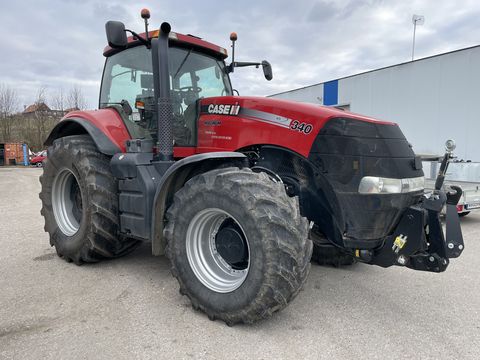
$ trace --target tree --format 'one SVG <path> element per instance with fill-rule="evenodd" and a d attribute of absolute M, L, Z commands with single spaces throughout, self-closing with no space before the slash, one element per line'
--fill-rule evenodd
<path fill-rule="evenodd" d="M 41 148 L 46 137 L 56 121 L 47 111 L 43 111 L 40 106 L 46 105 L 47 91 L 45 87 L 40 87 L 37 92 L 36 99 L 34 103 L 37 105 L 37 109 L 34 113 L 34 119 L 33 128 L 36 129 L 36 137 L 34 145 L 37 147 Z"/>
<path fill-rule="evenodd" d="M 18 127 L 20 131 L 16 139 L 18 141 L 26 142 L 33 151 L 38 151 L 44 148 L 43 144 L 48 134 L 51 130 L 58 120 L 51 112 L 46 103 L 47 95 L 47 91 L 45 87 L 39 87 L 33 105 L 35 106 L 27 113 L 24 112 L 20 118 Z"/>
<path fill-rule="evenodd" d="M 74 85 L 70 90 L 68 95 L 67 98 L 67 104 L 69 108 L 72 108 L 81 110 L 85 110 L 87 107 L 87 102 L 84 95 L 82 90 L 81 89 L 78 85 Z"/>
<path fill-rule="evenodd" d="M 65 93 L 64 92 L 63 88 L 60 88 L 51 98 L 51 103 L 53 108 L 56 110 L 64 111 L 66 108 L 67 101 L 67 97 Z"/>
<path fill-rule="evenodd" d="M 12 134 L 13 119 L 13 115 L 18 108 L 18 98 L 16 90 L 4 84 L 0 84 L 0 125 L 1 133 L 3 141 L 7 141 L 11 140 Z"/>

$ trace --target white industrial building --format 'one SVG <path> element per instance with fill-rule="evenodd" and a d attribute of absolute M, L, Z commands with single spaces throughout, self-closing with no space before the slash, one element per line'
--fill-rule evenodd
<path fill-rule="evenodd" d="M 423 154 L 437 154 L 443 152 L 445 140 L 452 138 L 457 142 L 456 154 L 460 159 L 480 161 L 480 116 L 477 108 L 480 104 L 480 46 L 467 48 L 337 79 L 277 94 L 271 95 L 273 97 L 330 106 L 338 106 L 350 111 L 398 123 L 407 138 L 412 144 L 416 153 Z"/>

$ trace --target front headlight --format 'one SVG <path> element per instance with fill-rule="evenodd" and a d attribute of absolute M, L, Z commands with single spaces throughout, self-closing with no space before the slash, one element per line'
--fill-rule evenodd
<path fill-rule="evenodd" d="M 360 183 L 358 191 L 362 194 L 386 194 L 405 193 L 417 191 L 424 189 L 424 177 L 409 178 L 401 179 L 385 178 L 379 177 L 367 176 L 363 177 Z"/>

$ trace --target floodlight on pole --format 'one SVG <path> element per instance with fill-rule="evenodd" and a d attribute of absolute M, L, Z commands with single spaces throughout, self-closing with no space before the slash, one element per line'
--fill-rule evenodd
<path fill-rule="evenodd" d="M 425 22 L 425 17 L 422 15 L 415 15 L 415 13 L 412 17 L 412 22 L 414 26 L 413 36 L 412 55 L 412 62 L 414 59 L 415 44 L 416 26 L 419 25 L 423 25 Z"/>

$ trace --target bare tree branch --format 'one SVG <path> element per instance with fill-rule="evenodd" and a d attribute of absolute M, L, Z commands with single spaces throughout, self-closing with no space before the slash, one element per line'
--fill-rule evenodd
<path fill-rule="evenodd" d="M 59 110 L 64 111 L 66 108 L 67 101 L 67 97 L 65 93 L 64 92 L 63 88 L 60 88 L 51 98 L 51 102 L 52 106 L 55 110 Z"/>
<path fill-rule="evenodd" d="M 87 102 L 84 95 L 82 90 L 79 86 L 75 85 L 70 89 L 67 99 L 67 103 L 69 108 L 73 108 L 81 110 L 85 110 L 87 107 Z"/>
<path fill-rule="evenodd" d="M 4 84 L 0 84 L 0 133 L 2 137 L 3 141 L 9 141 L 12 136 L 12 128 L 14 120 L 13 115 L 18 108 L 18 98 L 16 90 Z"/>
<path fill-rule="evenodd" d="M 15 90 L 8 86 L 4 84 L 0 84 L 0 116 L 3 118 L 13 114 L 18 108 L 18 98 L 16 90 Z"/>
<path fill-rule="evenodd" d="M 37 91 L 36 98 L 34 104 L 36 105 L 45 104 L 46 102 L 46 98 L 47 90 L 46 88 L 42 86 Z"/>

